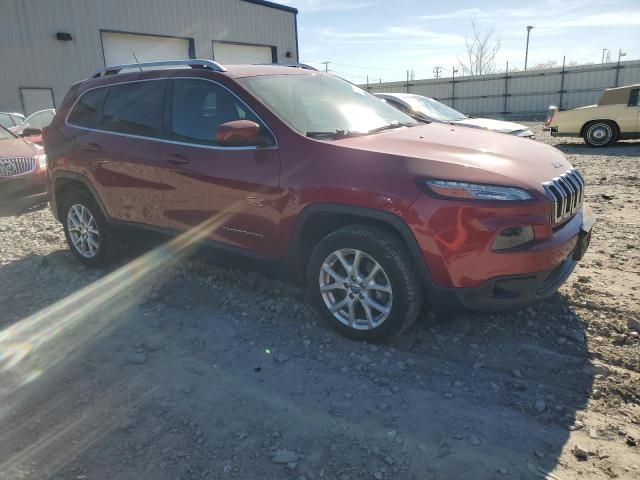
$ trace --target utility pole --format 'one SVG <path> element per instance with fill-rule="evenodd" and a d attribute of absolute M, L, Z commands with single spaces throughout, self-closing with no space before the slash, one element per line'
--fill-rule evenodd
<path fill-rule="evenodd" d="M 409 76 L 409 70 L 407 70 L 406 73 L 406 93 L 409 93 L 410 89 Z"/>
<path fill-rule="evenodd" d="M 528 56 L 529 43 L 530 31 L 535 27 L 530 25 L 526 27 L 527 33 L 526 47 L 525 58 L 524 70 L 526 71 L 527 70 Z"/>
<path fill-rule="evenodd" d="M 453 67 L 452 68 L 452 92 L 451 103 L 451 107 L 454 108 L 455 102 L 455 73 L 459 71 L 458 70 L 455 66 Z"/>
<path fill-rule="evenodd" d="M 620 63 L 621 57 L 623 57 L 627 55 L 627 53 L 626 52 L 622 52 L 622 51 L 623 50 L 619 49 L 618 59 L 618 63 Z"/>
<path fill-rule="evenodd" d="M 440 75 L 443 69 L 441 66 L 435 66 L 433 70 L 434 78 L 436 78 L 436 79 L 440 78 Z"/>
<path fill-rule="evenodd" d="M 620 64 L 621 60 L 622 57 L 627 55 L 627 53 L 622 51 L 623 50 L 619 49 L 618 56 L 617 64 L 616 66 L 615 85 L 613 86 L 618 87 L 620 69 L 622 68 Z"/>
<path fill-rule="evenodd" d="M 325 61 L 320 63 L 325 66 L 325 73 L 328 73 L 328 64 L 333 63 L 330 61 Z"/>
<path fill-rule="evenodd" d="M 606 55 L 605 54 L 610 51 L 607 48 L 603 48 L 602 53 L 602 62 L 600 62 L 604 64 L 605 62 Z"/>

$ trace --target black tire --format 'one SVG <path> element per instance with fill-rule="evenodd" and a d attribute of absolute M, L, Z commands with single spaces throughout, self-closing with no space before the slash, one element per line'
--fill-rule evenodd
<path fill-rule="evenodd" d="M 603 120 L 589 122 L 583 129 L 583 137 L 586 144 L 594 148 L 602 148 L 614 144 L 618 138 L 618 127 L 614 122 Z"/>
<path fill-rule="evenodd" d="M 328 325 L 344 336 L 354 340 L 372 342 L 380 342 L 401 334 L 413 324 L 420 313 L 423 302 L 423 291 L 405 245 L 395 236 L 381 229 L 358 225 L 341 228 L 331 233 L 318 242 L 312 252 L 307 265 L 307 286 L 310 299 Z M 342 249 L 355 249 L 365 254 L 364 261 L 374 265 L 373 260 L 379 264 L 392 291 L 392 299 L 387 317 L 377 326 L 374 321 L 368 325 L 375 325 L 365 330 L 347 325 L 334 316 L 329 309 L 320 288 L 321 271 L 324 263 L 333 253 Z M 364 315 L 364 303 L 356 298 L 355 302 L 359 302 L 360 315 Z M 368 290 L 363 290 L 365 298 L 379 299 L 370 295 Z M 336 295 L 345 295 L 352 290 L 339 290 Z M 381 295 L 374 291 L 371 295 Z"/>
<path fill-rule="evenodd" d="M 82 191 L 72 191 L 65 196 L 62 202 L 60 220 L 63 226 L 65 236 L 71 252 L 79 260 L 84 264 L 90 267 L 98 267 L 106 265 L 113 261 L 115 247 L 114 242 L 114 236 L 111 228 L 94 198 L 90 193 Z M 69 212 L 74 205 L 81 205 L 89 211 L 95 222 L 99 236 L 99 241 L 96 253 L 90 257 L 84 256 L 74 244 L 71 237 L 68 218 Z"/>

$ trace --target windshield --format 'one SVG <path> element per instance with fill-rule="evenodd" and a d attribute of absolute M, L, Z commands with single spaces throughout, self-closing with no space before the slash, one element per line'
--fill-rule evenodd
<path fill-rule="evenodd" d="M 2 126 L 0 126 L 0 140 L 4 140 L 17 138 Z"/>
<path fill-rule="evenodd" d="M 417 112 L 439 121 L 454 121 L 466 119 L 468 117 L 452 108 L 432 98 L 421 96 L 407 96 L 402 98 L 405 102 L 409 104 L 412 109 Z"/>
<path fill-rule="evenodd" d="M 356 133 L 364 134 L 404 125 L 408 126 L 418 124 L 411 117 L 401 112 L 360 88 L 342 79 L 328 75 L 315 74 L 311 75 L 285 75 L 252 77 L 240 79 L 241 83 L 265 103 L 284 121 L 295 130 L 310 136 L 317 134 L 338 132 L 343 134 Z"/>

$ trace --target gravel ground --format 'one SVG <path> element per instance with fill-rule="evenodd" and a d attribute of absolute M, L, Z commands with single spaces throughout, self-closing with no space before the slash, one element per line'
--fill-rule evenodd
<path fill-rule="evenodd" d="M 575 140 L 549 140 L 536 124 L 539 139 L 558 146 L 585 175 L 588 183 L 587 199 L 598 217 L 590 249 L 583 263 L 557 295 L 526 310 L 502 315 L 469 316 L 441 325 L 424 319 L 394 343 L 379 346 L 350 342 L 329 331 L 304 301 L 301 290 L 256 274 L 216 266 L 199 254 L 170 259 L 165 248 L 141 257 L 139 247 L 128 248 L 128 260 L 120 269 L 89 270 L 79 265 L 67 251 L 61 228 L 46 209 L 0 220 L 0 479 L 9 479 L 397 479 L 531 479 L 640 478 L 640 309 L 638 305 L 640 282 L 640 142 L 629 142 L 597 151 Z"/>

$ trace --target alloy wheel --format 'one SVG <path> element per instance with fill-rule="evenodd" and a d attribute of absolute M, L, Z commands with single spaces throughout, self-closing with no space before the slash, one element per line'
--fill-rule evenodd
<path fill-rule="evenodd" d="M 67 226 L 71 242 L 79 254 L 86 258 L 92 258 L 96 256 L 100 246 L 100 235 L 96 221 L 93 215 L 88 208 L 80 204 L 74 204 L 68 209 L 67 220 Z"/>
<path fill-rule="evenodd" d="M 335 251 L 326 257 L 321 266 L 319 277 L 319 286 L 322 297 L 326 306 L 334 317 L 344 325 L 359 330 L 368 330 L 376 328 L 386 321 L 391 312 L 393 301 L 393 292 L 389 278 L 380 264 L 371 256 L 360 250 L 346 248 Z"/>

